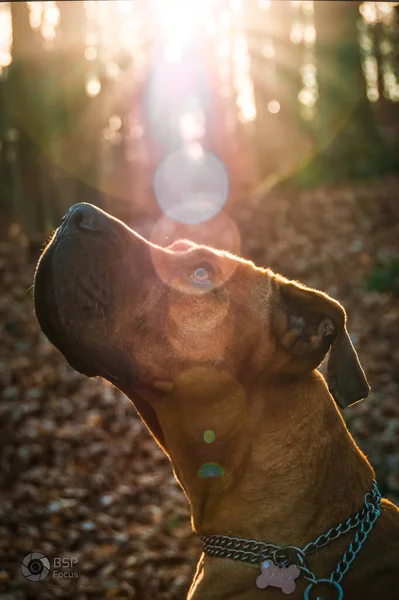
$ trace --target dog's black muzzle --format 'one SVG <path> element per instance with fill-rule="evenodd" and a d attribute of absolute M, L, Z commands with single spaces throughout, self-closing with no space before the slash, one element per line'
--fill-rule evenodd
<path fill-rule="evenodd" d="M 121 222 L 90 204 L 80 203 L 71 207 L 64 217 L 60 226 L 39 261 L 35 277 L 34 294 L 35 312 L 40 325 L 48 338 L 66 357 L 71 366 L 89 376 L 102 375 L 108 377 L 109 365 L 112 360 L 112 343 L 106 339 L 114 315 L 131 285 L 137 285 L 139 257 L 147 250 L 144 240 Z"/>

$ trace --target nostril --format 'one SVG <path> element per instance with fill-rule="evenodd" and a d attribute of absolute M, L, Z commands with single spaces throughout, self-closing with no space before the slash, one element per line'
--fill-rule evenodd
<path fill-rule="evenodd" d="M 75 209 L 70 217 L 69 221 L 71 225 L 75 226 L 77 229 L 81 229 L 85 217 L 84 212 L 82 209 Z"/>
<path fill-rule="evenodd" d="M 82 231 L 82 230 L 89 231 L 97 231 L 99 227 L 98 226 L 99 220 L 97 212 L 95 208 L 89 205 L 83 204 L 79 204 L 72 207 L 69 212 L 68 222 L 68 226 L 76 229 Z"/>
<path fill-rule="evenodd" d="M 96 234 L 102 234 L 111 229 L 110 220 L 106 214 L 92 205 L 84 203 L 80 203 L 71 207 L 67 214 L 67 218 L 63 226 L 65 228 L 77 230 L 83 232 L 88 232 Z"/>

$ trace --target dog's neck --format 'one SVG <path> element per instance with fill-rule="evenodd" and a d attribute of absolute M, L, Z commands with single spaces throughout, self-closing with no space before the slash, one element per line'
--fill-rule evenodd
<path fill-rule="evenodd" d="M 190 502 L 193 528 L 202 535 L 217 534 L 258 540 L 283 545 L 303 545 L 361 508 L 364 495 L 371 487 L 374 473 L 368 461 L 356 446 L 319 373 L 315 370 L 310 376 L 299 381 L 275 385 L 270 382 L 265 388 L 258 383 L 250 390 L 222 379 L 215 386 L 212 381 L 186 383 L 154 405 L 165 436 L 166 448 L 171 458 L 175 472 Z"/>

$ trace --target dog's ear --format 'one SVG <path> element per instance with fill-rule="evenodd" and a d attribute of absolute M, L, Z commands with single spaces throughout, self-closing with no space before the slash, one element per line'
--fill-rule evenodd
<path fill-rule="evenodd" d="M 294 282 L 279 278 L 275 304 L 274 305 L 272 323 L 273 331 L 279 344 L 296 359 L 291 363 L 296 371 L 317 368 L 330 348 L 330 353 L 327 369 L 327 381 L 330 392 L 339 406 L 344 408 L 364 398 L 369 394 L 370 388 L 346 328 L 346 315 L 342 306 L 327 295 Z"/>

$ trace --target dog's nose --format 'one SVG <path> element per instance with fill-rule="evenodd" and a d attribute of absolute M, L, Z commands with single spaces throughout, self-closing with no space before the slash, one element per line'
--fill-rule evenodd
<path fill-rule="evenodd" d="M 83 203 L 79 203 L 72 206 L 63 218 L 64 227 L 73 228 L 83 232 L 94 232 L 105 233 L 110 227 L 109 219 L 106 214 L 91 204 Z"/>

